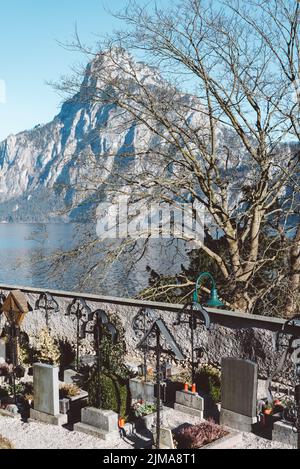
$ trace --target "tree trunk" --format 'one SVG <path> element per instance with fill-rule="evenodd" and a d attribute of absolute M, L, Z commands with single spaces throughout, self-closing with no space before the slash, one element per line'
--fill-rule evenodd
<path fill-rule="evenodd" d="M 300 225 L 299 223 L 295 236 L 293 244 L 291 248 L 290 255 L 290 271 L 289 288 L 287 301 L 286 306 L 286 316 L 290 317 L 298 313 L 299 313 L 299 303 L 300 281 Z"/>

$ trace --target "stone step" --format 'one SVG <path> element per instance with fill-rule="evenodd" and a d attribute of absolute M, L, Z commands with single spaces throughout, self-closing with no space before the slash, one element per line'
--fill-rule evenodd
<path fill-rule="evenodd" d="M 179 411 L 191 416 L 196 417 L 200 417 L 198 418 L 203 419 L 203 411 L 189 407 L 183 405 L 178 403 L 175 403 L 174 405 L 174 409 L 177 411 Z"/>
<path fill-rule="evenodd" d="M 84 433 L 89 435 L 94 436 L 106 441 L 111 440 L 114 438 L 116 439 L 120 438 L 119 432 L 117 431 L 112 432 L 108 432 L 104 430 L 81 422 L 74 424 L 74 431 Z"/>

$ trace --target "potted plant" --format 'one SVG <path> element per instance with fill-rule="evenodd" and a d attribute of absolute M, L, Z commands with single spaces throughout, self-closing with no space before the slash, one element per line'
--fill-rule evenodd
<path fill-rule="evenodd" d="M 273 410 L 273 406 L 272 405 L 267 403 L 268 404 L 265 404 L 263 411 L 264 415 L 271 415 Z"/>
<path fill-rule="evenodd" d="M 133 404 L 132 408 L 134 416 L 138 419 L 141 420 L 145 427 L 150 431 L 154 423 L 156 416 L 156 405 L 152 403 L 148 403 L 142 400 L 140 400 Z"/>
<path fill-rule="evenodd" d="M 297 413 L 298 411 L 297 406 L 294 400 L 289 398 L 282 402 L 282 417 L 284 421 L 295 424 L 297 420 Z"/>
<path fill-rule="evenodd" d="M 143 417 L 155 412 L 156 411 L 156 407 L 155 404 L 144 402 L 143 400 L 139 400 L 141 401 L 138 401 L 132 406 L 133 412 L 136 418 Z"/>

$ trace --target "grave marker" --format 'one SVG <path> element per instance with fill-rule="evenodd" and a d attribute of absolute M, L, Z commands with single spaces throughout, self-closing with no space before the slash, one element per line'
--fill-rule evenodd
<path fill-rule="evenodd" d="M 233 358 L 222 358 L 221 394 L 221 413 L 220 418 L 221 424 L 243 431 L 251 432 L 252 426 L 257 420 L 257 397 L 258 375 L 258 368 L 257 364 L 248 360 Z"/>
<path fill-rule="evenodd" d="M 31 409 L 30 414 L 30 418 L 36 420 L 40 420 L 46 423 L 57 425 L 62 425 L 67 423 L 67 415 L 60 414 L 59 401 L 59 390 L 58 369 L 57 367 L 45 364 L 38 363 L 33 365 L 34 399 L 34 409 Z"/>
<path fill-rule="evenodd" d="M 0 339 L 0 362 L 6 362 L 6 343 L 5 339 Z"/>

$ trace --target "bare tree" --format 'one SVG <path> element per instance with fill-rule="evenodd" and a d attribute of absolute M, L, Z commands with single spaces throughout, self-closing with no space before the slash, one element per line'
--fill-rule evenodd
<path fill-rule="evenodd" d="M 289 232 L 298 220 L 299 118 L 299 4 L 292 0 L 265 2 L 211 2 L 204 0 L 185 0 L 172 9 L 148 8 L 131 1 L 123 12 L 116 15 L 127 27 L 102 41 L 80 89 L 77 80 L 67 79 L 60 86 L 61 90 L 77 91 L 76 99 L 91 103 L 103 103 L 111 106 L 115 124 L 114 133 L 127 126 L 135 129 L 136 145 L 128 144 L 121 157 L 128 170 L 122 171 L 111 165 L 116 155 L 112 149 L 99 158 L 84 154 L 84 162 L 90 169 L 90 175 L 85 184 L 95 191 L 100 187 L 113 194 L 130 194 L 132 202 L 149 203 L 156 201 L 172 203 L 196 200 L 206 208 L 208 230 L 213 224 L 222 232 L 225 249 L 219 249 L 218 244 L 201 243 L 199 257 L 203 251 L 219 269 L 225 299 L 234 307 L 251 313 L 265 298 L 268 306 L 279 307 L 280 285 L 286 292 L 293 281 L 293 294 L 299 296 L 299 234 L 292 240 Z M 131 54 L 142 55 L 148 66 L 137 64 Z M 298 307 L 297 298 L 288 309 L 288 314 L 294 313 Z M 73 47 L 84 50 L 79 40 Z M 280 4 L 280 8 L 272 8 L 272 4 Z"/>

